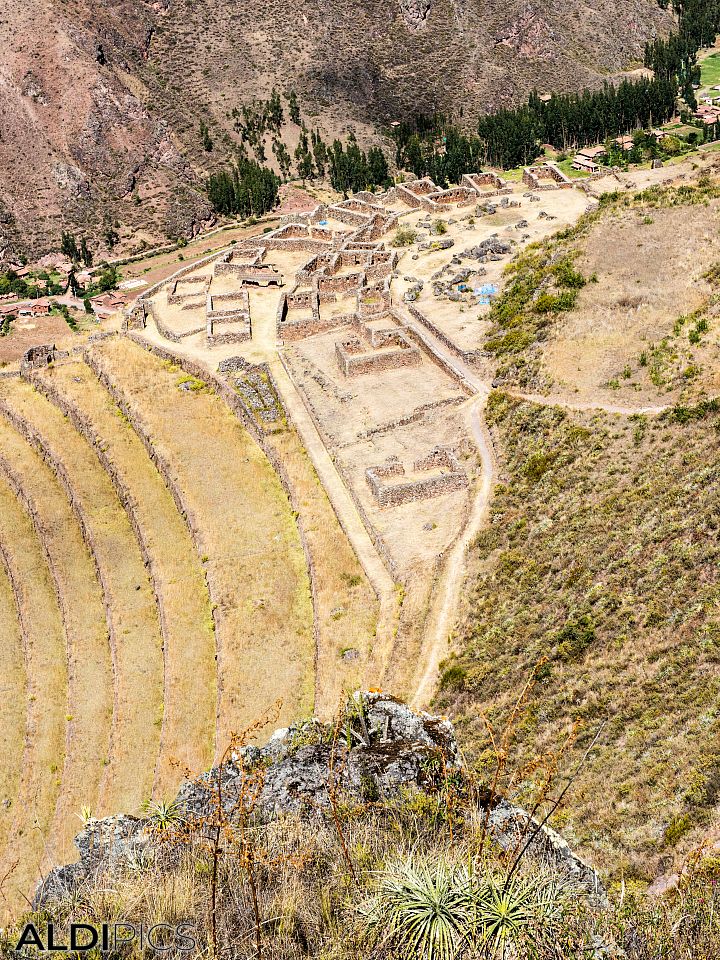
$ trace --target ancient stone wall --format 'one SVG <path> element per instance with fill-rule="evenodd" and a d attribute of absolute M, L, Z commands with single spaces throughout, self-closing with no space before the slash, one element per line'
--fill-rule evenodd
<path fill-rule="evenodd" d="M 338 205 L 333 205 L 328 208 L 328 215 L 334 219 L 351 226 L 364 226 L 369 221 L 369 216 L 352 209 Z"/>
<path fill-rule="evenodd" d="M 390 331 L 374 331 L 380 335 L 377 342 L 382 342 L 383 347 L 375 346 L 370 342 L 354 335 L 335 343 L 336 357 L 342 373 L 348 378 L 368 373 L 410 366 L 416 366 L 422 364 L 422 356 L 420 350 L 412 345 L 405 335 L 398 329 Z M 391 345 L 396 349 L 385 349 Z"/>
<path fill-rule="evenodd" d="M 277 338 L 284 341 L 295 341 L 322 331 L 330 329 L 339 325 L 338 319 L 333 317 L 321 318 L 320 311 L 320 297 L 317 287 L 310 290 L 295 291 L 281 298 L 277 313 Z M 306 315 L 309 309 L 310 316 Z"/>
<path fill-rule="evenodd" d="M 546 164 L 525 168 L 523 172 L 523 182 L 532 189 L 536 191 L 540 191 L 563 188 L 564 189 L 572 188 L 573 184 L 571 180 L 557 167 L 553 164 L 547 162 Z"/>
<path fill-rule="evenodd" d="M 251 339 L 251 332 L 249 327 L 241 329 L 219 333 L 212 332 L 208 332 L 206 339 L 208 347 L 211 347 L 223 345 L 243 343 Z"/>
<path fill-rule="evenodd" d="M 143 301 L 137 301 L 123 316 L 121 327 L 123 331 L 132 330 L 141 330 L 146 328 L 147 324 L 147 304 Z"/>
<path fill-rule="evenodd" d="M 383 465 L 366 470 L 366 479 L 379 506 L 384 508 L 439 496 L 468 487 L 467 477 L 453 451 L 443 448 L 437 448 L 428 455 L 416 461 L 412 469 L 417 473 L 440 470 L 447 471 L 429 477 L 407 482 L 388 482 L 395 478 L 405 476 L 405 467 L 394 457 Z"/>
<path fill-rule="evenodd" d="M 467 206 L 473 204 L 477 201 L 477 195 L 476 191 L 466 187 L 457 187 L 441 191 L 427 195 L 424 199 L 424 204 L 433 204 L 435 210 L 438 206 L 454 204 L 460 206 Z"/>
<path fill-rule="evenodd" d="M 354 211 L 363 214 L 367 217 L 371 216 L 377 213 L 384 214 L 385 212 L 384 208 L 376 203 L 374 195 L 368 194 L 362 197 L 358 193 L 348 199 L 343 201 L 336 205 L 333 209 L 339 208 Z M 372 201 L 365 198 L 368 196 L 372 197 Z"/>
<path fill-rule="evenodd" d="M 343 276 L 327 276 L 318 278 L 317 285 L 320 294 L 327 293 L 334 293 L 332 294 L 354 292 L 365 285 L 365 273 L 359 272 Z"/>
<path fill-rule="evenodd" d="M 389 291 L 379 290 L 376 288 L 365 288 L 358 291 L 357 304 L 357 312 L 360 318 L 371 318 L 385 313 L 389 311 L 391 306 L 391 296 Z"/>
<path fill-rule="evenodd" d="M 168 305 L 178 305 L 185 304 L 191 300 L 197 300 L 198 297 L 204 297 L 210 286 L 210 278 L 200 276 L 198 277 L 188 277 L 178 278 L 169 285 L 167 289 L 167 301 Z M 195 307 L 193 303 L 190 308 Z"/>
<path fill-rule="evenodd" d="M 54 344 L 45 344 L 32 347 L 24 354 L 21 363 L 21 370 L 24 371 L 46 367 L 53 362 L 56 356 L 56 348 Z"/>

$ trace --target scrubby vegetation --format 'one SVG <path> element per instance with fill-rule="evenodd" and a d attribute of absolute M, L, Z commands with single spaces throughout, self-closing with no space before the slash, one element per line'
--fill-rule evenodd
<path fill-rule="evenodd" d="M 508 282 L 501 296 L 494 302 L 489 315 L 492 326 L 485 344 L 487 350 L 501 360 L 496 374 L 500 378 L 515 376 L 523 385 L 536 380 L 539 369 L 537 355 L 529 349 L 547 337 L 555 315 L 572 310 L 576 303 L 578 290 L 585 286 L 587 280 L 574 265 L 576 252 L 568 249 L 563 239 L 554 239 L 542 244 L 532 244 L 506 268 Z"/>
<path fill-rule="evenodd" d="M 615 885 L 608 898 L 578 886 L 527 855 L 527 832 L 504 850 L 491 839 L 485 805 L 488 787 L 507 786 L 534 772 L 538 775 L 537 806 L 547 803 L 553 788 L 562 799 L 573 779 L 560 773 L 563 749 L 550 750 L 530 766 L 509 771 L 508 753 L 525 711 L 527 686 L 512 708 L 502 731 L 495 731 L 484 782 L 427 758 L 424 788 L 405 789 L 392 798 L 353 798 L 329 785 L 327 807 L 270 821 L 258 815 L 257 802 L 266 781 L 267 767 L 243 753 L 244 737 L 235 738 L 220 762 L 238 785 L 232 798 L 217 785 L 205 816 L 187 818 L 181 803 L 149 803 L 144 814 L 152 844 L 123 868 L 107 864 L 67 896 L 50 896 L 41 911 L 24 914 L 5 932 L 8 947 L 16 943 L 21 930 L 31 922 L 44 942 L 50 922 L 58 933 L 72 923 L 166 926 L 165 956 L 332 960 L 504 960 L 523 957 L 539 960 L 583 960 L 598 956 L 628 960 L 691 956 L 697 960 L 716 958 L 719 861 L 699 851 L 690 861 L 676 889 L 662 899 L 645 900 L 633 881 Z M 334 729 L 312 722 L 296 727 L 291 753 L 322 744 L 331 749 L 326 782 L 337 785 L 337 741 L 363 724 L 355 709 Z M 172 929 L 180 924 L 196 944 L 189 954 L 173 950 Z M 121 955 L 138 959 L 146 954 L 136 946 Z M 23 956 L 39 955 L 31 945 Z"/>
<path fill-rule="evenodd" d="M 575 226 L 562 231 L 545 241 L 528 246 L 505 269 L 506 282 L 500 296 L 495 300 L 487 317 L 491 323 L 484 348 L 498 360 L 496 376 L 501 382 L 512 382 L 527 387 L 546 389 L 552 383 L 541 363 L 541 344 L 551 337 L 559 315 L 575 309 L 581 291 L 587 284 L 597 282 L 597 274 L 584 275 L 576 263 L 583 253 L 583 244 L 594 227 L 632 210 L 641 217 L 640 226 L 652 224 L 658 210 L 681 207 L 706 206 L 720 197 L 720 184 L 706 175 L 696 182 L 675 186 L 656 186 L 630 194 L 618 192 L 603 194 L 596 209 L 584 214 Z M 643 344 L 638 350 L 637 365 L 647 369 L 651 383 L 658 388 L 688 385 L 699 372 L 686 347 L 701 344 L 710 327 L 709 314 L 713 312 L 717 296 L 713 294 L 698 308 L 677 318 L 674 327 L 666 337 Z M 698 279 L 705 279 L 711 286 L 716 283 L 716 267 L 698 264 Z M 606 386 L 618 387 L 622 378 L 634 372 L 629 368 Z M 629 295 L 618 307 L 630 306 L 635 300 Z"/>
<path fill-rule="evenodd" d="M 556 741 L 569 719 L 583 725 L 572 751 L 580 752 L 597 732 L 600 742 L 581 777 L 571 809 L 556 820 L 570 843 L 592 852 L 593 861 L 613 875 L 649 879 L 672 864 L 677 842 L 702 837 L 720 795 L 718 693 L 720 688 L 718 599 L 718 530 L 717 401 L 709 401 L 694 408 L 679 407 L 660 418 L 569 415 L 560 409 L 539 407 L 495 393 L 487 412 L 501 455 L 501 478 L 491 505 L 491 522 L 472 546 L 474 561 L 456 655 L 445 663 L 439 705 L 459 716 L 462 738 L 475 764 L 482 766 L 488 739 L 480 717 L 502 707 L 522 673 L 535 668 L 538 683 L 518 738 L 521 754 L 527 761 Z"/>

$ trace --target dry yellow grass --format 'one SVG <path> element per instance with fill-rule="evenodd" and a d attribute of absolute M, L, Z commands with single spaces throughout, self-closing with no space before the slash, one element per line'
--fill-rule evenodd
<path fill-rule="evenodd" d="M 21 631 L 11 585 L 4 565 L 0 560 L 0 799 L 0 851 L 3 850 L 15 809 L 15 805 L 20 779 L 25 733 L 27 702 L 25 664 Z"/>
<path fill-rule="evenodd" d="M 163 725 L 155 790 L 158 795 L 173 796 L 185 769 L 196 776 L 211 764 L 214 750 L 217 694 L 216 685 L 215 638 L 208 591 L 202 568 L 187 527 L 161 477 L 137 435 L 88 367 L 80 361 L 49 370 L 43 378 L 88 421 L 103 453 L 117 470 L 121 483 L 130 491 L 134 504 L 134 512 L 144 538 L 154 583 L 163 613 L 162 621 L 165 650 L 165 689 Z"/>
<path fill-rule="evenodd" d="M 317 637 L 315 703 L 315 714 L 324 717 L 330 717 L 338 706 L 343 691 L 354 689 L 376 679 L 371 673 L 373 646 L 379 609 L 378 600 L 340 524 L 296 431 L 291 426 L 269 437 L 269 442 L 279 456 L 293 490 L 309 552 L 314 566 L 315 616 Z"/>
<path fill-rule="evenodd" d="M 677 206 L 657 209 L 647 206 L 612 211 L 593 225 L 586 240 L 580 242 L 581 255 L 576 264 L 586 277 L 597 275 L 598 284 L 588 284 L 580 293 L 576 309 L 560 321 L 543 347 L 548 374 L 560 383 L 571 384 L 583 396 L 594 398 L 604 388 L 606 397 L 654 398 L 669 391 L 654 386 L 649 377 L 652 364 L 641 368 L 637 358 L 665 337 L 671 336 L 677 318 L 702 306 L 713 291 L 700 275 L 720 258 L 718 227 L 720 223 L 720 202 L 714 200 L 707 205 Z M 687 342 L 687 328 L 672 346 L 689 365 L 691 352 L 701 369 L 700 380 L 707 392 L 717 392 L 718 380 L 712 369 L 718 342 L 693 346 Z M 607 391 L 606 382 L 619 378 L 619 388 Z"/>
<path fill-rule="evenodd" d="M 156 453 L 165 461 L 198 531 L 198 549 L 203 551 L 215 612 L 218 645 L 219 689 L 219 744 L 251 723 L 278 699 L 282 699 L 281 719 L 285 721 L 311 711 L 313 700 L 313 619 L 309 580 L 299 535 L 286 494 L 265 455 L 219 398 L 187 381 L 178 369 L 162 362 L 125 338 L 93 346 L 93 353 L 128 403 L 135 421 L 149 435 Z"/>
<path fill-rule="evenodd" d="M 68 673 L 68 712 L 67 747 L 62 788 L 47 849 L 53 860 L 63 862 L 74 859 L 73 838 L 79 826 L 77 816 L 83 805 L 96 809 L 104 759 L 108 754 L 112 713 L 112 667 L 107 626 L 101 591 L 92 561 L 65 493 L 50 469 L 5 419 L 0 418 L 0 471 L 35 515 L 35 526 L 41 533 L 60 600 L 67 645 Z"/>
<path fill-rule="evenodd" d="M 65 754 L 67 679 L 65 640 L 54 585 L 42 548 L 30 519 L 5 481 L 0 479 L 0 559 L 8 572 L 15 596 L 22 633 L 27 677 L 28 703 L 26 734 L 20 766 L 21 776 L 19 793 L 10 810 L 12 820 L 5 848 L 0 855 L 0 877 L 7 877 L 0 914 L 19 905 L 23 894 L 32 889 L 41 869 L 45 867 L 45 840 L 51 825 L 59 792 Z M 11 620 L 9 634 L 4 623 L 0 623 L 2 643 L 11 642 L 17 626 Z"/>
<path fill-rule="evenodd" d="M 65 470 L 77 507 L 82 513 L 93 543 L 102 581 L 111 628 L 115 685 L 115 701 L 110 754 L 105 760 L 106 768 L 101 787 L 99 810 L 105 814 L 117 811 L 135 812 L 152 792 L 156 759 L 158 755 L 163 706 L 163 656 L 157 612 L 151 587 L 131 525 L 110 481 L 92 449 L 57 409 L 25 382 L 4 383 L 0 397 L 12 412 L 23 420 L 38 436 L 51 457 Z M 105 693 L 101 690 L 93 694 L 104 701 Z"/>

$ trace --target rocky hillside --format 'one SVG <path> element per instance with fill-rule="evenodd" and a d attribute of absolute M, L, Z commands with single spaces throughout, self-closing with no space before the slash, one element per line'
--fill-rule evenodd
<path fill-rule="evenodd" d="M 392 121 L 413 110 L 443 110 L 469 121 L 481 111 L 521 98 L 532 88 L 572 89 L 638 66 L 646 39 L 670 28 L 671 18 L 652 0 L 571 0 L 560 7 L 545 0 L 392 0 L 391 5 L 365 2 L 306 0 L 298 17 L 282 2 L 147 0 L 9 0 L 9 11 L 0 24 L 0 41 L 6 54 L 0 68 L 0 260 L 20 251 L 40 253 L 55 245 L 63 225 L 101 236 L 117 222 L 125 247 L 190 233 L 211 216 L 201 188 L 203 174 L 226 158 L 237 137 L 230 114 L 257 97 L 266 97 L 274 85 L 283 91 L 296 87 L 305 121 L 332 136 L 354 125 L 363 139 L 371 138 L 379 121 Z M 215 149 L 203 151 L 199 121 L 208 121 Z M 293 137 L 294 124 L 286 135 L 291 149 Z"/>
<path fill-rule="evenodd" d="M 500 849 L 513 854 L 524 845 L 531 860 L 538 861 L 602 903 L 605 893 L 596 871 L 576 856 L 556 832 L 510 802 L 467 780 L 452 724 L 446 718 L 415 712 L 390 695 L 358 692 L 350 700 L 338 725 L 324 724 L 313 718 L 276 731 L 264 747 L 244 746 L 240 740 L 230 744 L 220 764 L 196 780 L 185 782 L 172 805 L 153 804 L 144 819 L 122 814 L 102 820 L 89 819 L 75 841 L 80 857 L 75 863 L 53 869 L 38 888 L 34 906 L 51 908 L 76 894 L 80 887 L 122 874 L 140 860 L 165 857 L 171 865 L 179 843 L 189 843 L 205 837 L 218 827 L 228 837 L 236 830 L 243 831 L 248 821 L 258 827 L 294 816 L 313 823 L 319 831 L 323 822 L 346 816 L 362 817 L 389 804 L 407 804 L 421 817 L 427 804 L 440 804 L 435 814 L 452 820 L 452 803 L 477 804 L 482 816 L 487 805 L 487 832 Z"/>

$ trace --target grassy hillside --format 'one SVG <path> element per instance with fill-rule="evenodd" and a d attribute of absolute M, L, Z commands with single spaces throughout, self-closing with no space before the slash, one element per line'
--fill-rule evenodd
<path fill-rule="evenodd" d="M 540 244 L 533 244 L 507 267 L 503 292 L 491 309 L 485 345 L 501 383 L 547 392 L 573 391 L 581 399 L 602 399 L 606 404 L 638 406 L 644 401 L 656 406 L 718 392 L 717 334 L 720 191 L 715 170 L 681 186 L 654 186 L 643 191 L 605 193 L 575 226 Z"/>
<path fill-rule="evenodd" d="M 710 405 L 671 412 L 657 418 L 571 415 L 561 410 L 516 401 L 499 392 L 491 397 L 488 416 L 501 457 L 500 479 L 491 508 L 491 524 L 475 542 L 457 655 L 446 662 L 438 702 L 460 719 L 461 737 L 473 762 L 482 770 L 488 743 L 482 716 L 503 717 L 525 680 L 535 672 L 537 680 L 517 732 L 518 763 L 530 762 L 518 788 L 522 798 L 540 774 L 533 773 L 532 757 L 555 747 L 575 721 L 581 725 L 571 755 L 576 761 L 599 732 L 598 746 L 579 775 L 567 812 L 557 818 L 566 838 L 587 853 L 598 867 L 618 876 L 622 871 L 650 878 L 705 832 L 720 795 L 718 692 L 720 688 L 720 622 L 718 618 L 718 526 L 720 522 L 717 447 L 720 418 Z"/>

